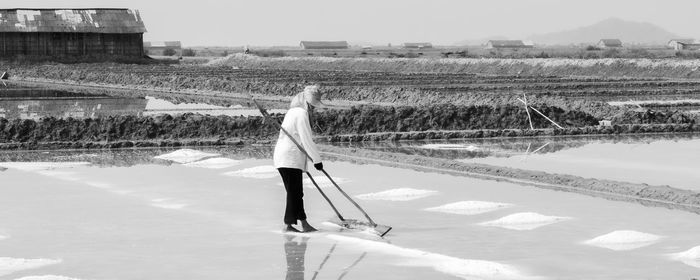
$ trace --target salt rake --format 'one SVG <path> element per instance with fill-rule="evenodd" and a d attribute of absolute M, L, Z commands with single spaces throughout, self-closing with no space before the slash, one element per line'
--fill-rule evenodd
<path fill-rule="evenodd" d="M 339 212 L 331 201 L 316 182 L 310 172 L 306 171 L 307 175 L 316 188 L 329 204 L 337 216 L 338 220 L 332 220 L 330 221 L 342 227 L 350 229 L 363 229 L 370 228 L 374 230 L 376 234 L 382 237 L 386 235 L 392 228 L 392 227 L 375 223 L 359 204 L 354 201 L 347 193 L 342 190 L 339 186 L 323 168 L 321 171 L 343 196 L 347 199 L 364 215 L 368 222 L 365 222 L 353 219 L 345 219 Z M 270 120 L 273 119 L 265 109 L 253 98 L 251 98 L 265 119 L 270 121 L 286 135 L 296 145 L 298 149 L 304 153 L 307 158 L 313 162 L 313 160 L 307 152 L 296 140 L 289 132 L 285 130 L 277 120 Z"/>

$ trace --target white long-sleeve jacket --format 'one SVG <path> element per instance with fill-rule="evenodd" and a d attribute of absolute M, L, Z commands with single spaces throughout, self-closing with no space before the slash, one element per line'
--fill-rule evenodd
<path fill-rule="evenodd" d="M 322 161 L 318 149 L 312 139 L 312 132 L 309 117 L 306 110 L 300 107 L 296 107 L 288 110 L 282 123 L 282 127 L 293 136 L 298 143 L 303 147 L 316 164 Z M 273 160 L 275 168 L 293 168 L 300 169 L 305 172 L 307 169 L 307 156 L 301 151 L 298 148 L 285 133 L 280 130 L 280 133 L 275 148 L 273 156 Z"/>

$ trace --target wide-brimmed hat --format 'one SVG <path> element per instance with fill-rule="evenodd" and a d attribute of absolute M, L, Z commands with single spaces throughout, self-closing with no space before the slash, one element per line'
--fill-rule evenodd
<path fill-rule="evenodd" d="M 322 107 L 326 106 L 325 104 L 321 102 L 321 99 L 323 94 L 319 90 L 319 86 L 317 85 L 309 85 L 311 86 L 306 86 L 303 92 L 305 101 L 311 105 L 315 107 Z"/>

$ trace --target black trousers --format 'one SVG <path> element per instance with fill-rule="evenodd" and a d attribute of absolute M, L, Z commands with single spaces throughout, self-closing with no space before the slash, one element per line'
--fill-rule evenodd
<path fill-rule="evenodd" d="M 277 168 L 282 178 L 286 191 L 286 208 L 284 218 L 284 224 L 297 224 L 297 220 L 306 220 L 306 215 L 303 203 L 303 189 L 302 170 L 293 168 Z"/>

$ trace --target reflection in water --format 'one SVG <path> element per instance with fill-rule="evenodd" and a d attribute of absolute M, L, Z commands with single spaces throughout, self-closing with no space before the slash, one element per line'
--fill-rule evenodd
<path fill-rule="evenodd" d="M 112 97 L 105 95 L 91 95 L 60 91 L 50 90 L 24 89 L 0 90 L 0 117 L 10 119 L 29 119 L 38 120 L 44 117 L 69 118 L 90 118 L 110 116 L 131 115 L 141 116 L 146 107 L 147 100 L 143 98 L 128 98 Z"/>
<path fill-rule="evenodd" d="M 307 241 L 311 238 L 304 236 L 300 237 L 301 240 L 297 241 L 295 236 L 284 234 L 285 240 L 284 246 L 287 263 L 287 271 L 285 279 L 288 280 L 304 280 L 305 264 L 304 264 L 307 245 Z"/>
<path fill-rule="evenodd" d="M 285 241 L 284 246 L 287 264 L 286 280 L 305 280 L 305 255 L 307 248 L 307 244 L 310 237 L 306 236 L 296 236 L 292 234 L 284 234 Z M 336 242 L 330 249 L 316 270 L 315 270 L 311 280 L 315 280 L 326 264 L 335 250 L 337 245 Z M 367 252 L 363 252 L 360 257 L 349 266 L 343 269 L 342 274 L 337 279 L 339 280 L 344 278 L 367 254 Z"/>

